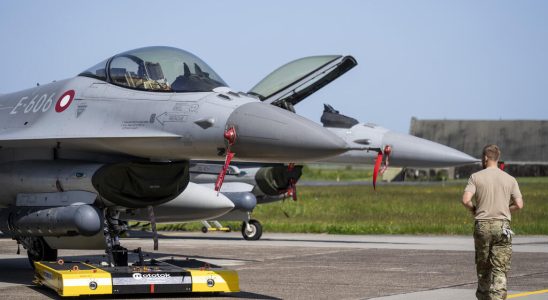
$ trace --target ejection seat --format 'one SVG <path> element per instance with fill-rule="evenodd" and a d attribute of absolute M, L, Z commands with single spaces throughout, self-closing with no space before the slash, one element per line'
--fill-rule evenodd
<path fill-rule="evenodd" d="M 119 85 L 125 86 L 129 86 L 126 74 L 127 73 L 125 68 L 111 68 L 110 71 L 110 77 L 112 82 Z"/>

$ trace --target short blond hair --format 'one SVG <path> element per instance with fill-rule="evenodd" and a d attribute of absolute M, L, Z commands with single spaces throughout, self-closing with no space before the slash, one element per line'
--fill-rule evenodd
<path fill-rule="evenodd" d="M 498 161 L 500 157 L 501 153 L 501 152 L 498 146 L 494 144 L 488 144 L 490 145 L 486 145 L 483 149 L 482 155 L 488 159 L 494 161 Z"/>

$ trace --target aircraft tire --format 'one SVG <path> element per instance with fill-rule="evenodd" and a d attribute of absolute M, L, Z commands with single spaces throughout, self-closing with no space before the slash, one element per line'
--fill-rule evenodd
<path fill-rule="evenodd" d="M 39 253 L 37 254 L 32 254 L 27 251 L 29 262 L 32 268 L 34 268 L 34 261 L 56 261 L 58 256 L 58 249 L 52 249 L 46 242 L 43 237 L 39 237 L 34 240 L 32 244 L 33 249 Z"/>
<path fill-rule="evenodd" d="M 253 219 L 249 221 L 249 226 L 251 229 L 249 232 L 248 229 L 247 231 L 245 222 L 242 223 L 242 228 L 241 232 L 244 239 L 247 240 L 258 240 L 261 238 L 262 234 L 262 226 L 260 222 L 256 220 Z"/>
<path fill-rule="evenodd" d="M 201 230 L 203 233 L 207 233 L 208 232 L 208 228 L 204 226 L 201 228 Z"/>

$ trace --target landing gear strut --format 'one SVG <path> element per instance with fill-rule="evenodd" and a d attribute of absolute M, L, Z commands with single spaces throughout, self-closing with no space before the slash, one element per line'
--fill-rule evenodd
<path fill-rule="evenodd" d="M 247 240 L 258 240 L 261 238 L 262 234 L 262 226 L 260 222 L 256 220 L 252 219 L 248 221 L 250 222 L 243 222 L 242 224 L 242 228 L 241 230 L 243 238 Z"/>
<path fill-rule="evenodd" d="M 107 246 L 105 251 L 106 253 L 109 265 L 113 267 L 116 266 L 128 266 L 128 250 L 120 245 L 119 237 L 122 232 L 127 229 L 127 224 L 125 224 L 119 220 L 119 212 L 105 208 L 103 214 L 104 212 L 104 225 L 103 229 L 105 238 L 105 241 Z"/>

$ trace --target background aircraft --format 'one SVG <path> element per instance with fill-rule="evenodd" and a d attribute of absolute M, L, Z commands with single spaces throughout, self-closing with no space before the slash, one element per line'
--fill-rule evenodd
<path fill-rule="evenodd" d="M 375 188 L 378 172 L 382 173 L 389 165 L 401 167 L 442 167 L 462 165 L 478 162 L 478 160 L 458 150 L 427 140 L 406 134 L 397 133 L 371 123 L 360 123 L 355 119 L 341 114 L 331 106 L 326 104 L 321 119 L 322 124 L 354 149 L 319 161 L 328 163 L 367 164 L 374 165 L 373 186 Z M 302 166 L 291 164 L 289 166 L 281 165 L 262 166 L 258 164 L 252 165 L 235 165 L 228 171 L 226 180 L 235 183 L 227 183 L 221 190 L 236 206 L 231 212 L 214 221 L 219 226 L 218 220 L 230 220 L 243 221 L 242 234 L 245 239 L 253 240 L 260 239 L 262 232 L 262 224 L 249 216 L 257 204 L 283 200 L 289 195 L 296 199 L 296 184 L 301 175 Z M 352 56 L 313 56 L 295 60 L 284 65 L 272 72 L 250 90 L 249 94 L 256 95 L 264 102 L 295 112 L 294 106 L 307 97 L 354 67 L 357 63 Z M 191 181 L 211 187 L 214 177 L 203 172 L 192 174 Z M 215 165 L 204 165 L 203 169 L 215 169 Z M 271 86 L 283 87 L 274 92 L 270 91 Z M 206 231 L 208 223 L 204 221 Z M 296 73 L 295 70 L 304 70 Z"/>
<path fill-rule="evenodd" d="M 369 165 L 377 165 L 376 173 L 390 166 L 398 167 L 447 167 L 477 163 L 479 160 L 455 149 L 431 141 L 406 134 L 394 132 L 374 124 L 360 123 L 355 119 L 341 114 L 329 105 L 325 105 L 321 121 L 324 126 L 349 143 L 365 144 L 374 149 L 386 149 L 387 144 L 391 149 L 389 154 L 372 150 L 352 150 L 336 156 L 320 160 L 325 163 Z M 234 208 L 228 213 L 213 221 L 242 221 L 242 235 L 245 239 L 252 240 L 260 239 L 262 232 L 262 226 L 259 221 L 251 218 L 251 214 L 257 204 L 261 204 L 284 200 L 289 197 L 296 196 L 295 186 L 301 175 L 301 166 L 296 166 L 291 169 L 284 165 L 270 165 L 266 166 L 236 163 L 226 176 L 226 183 L 221 190 L 234 204 Z M 204 173 L 191 173 L 191 181 L 205 186 L 211 189 L 214 176 Z M 208 223 L 204 222 L 207 230 Z M 221 223 L 216 222 L 216 227 Z"/>

